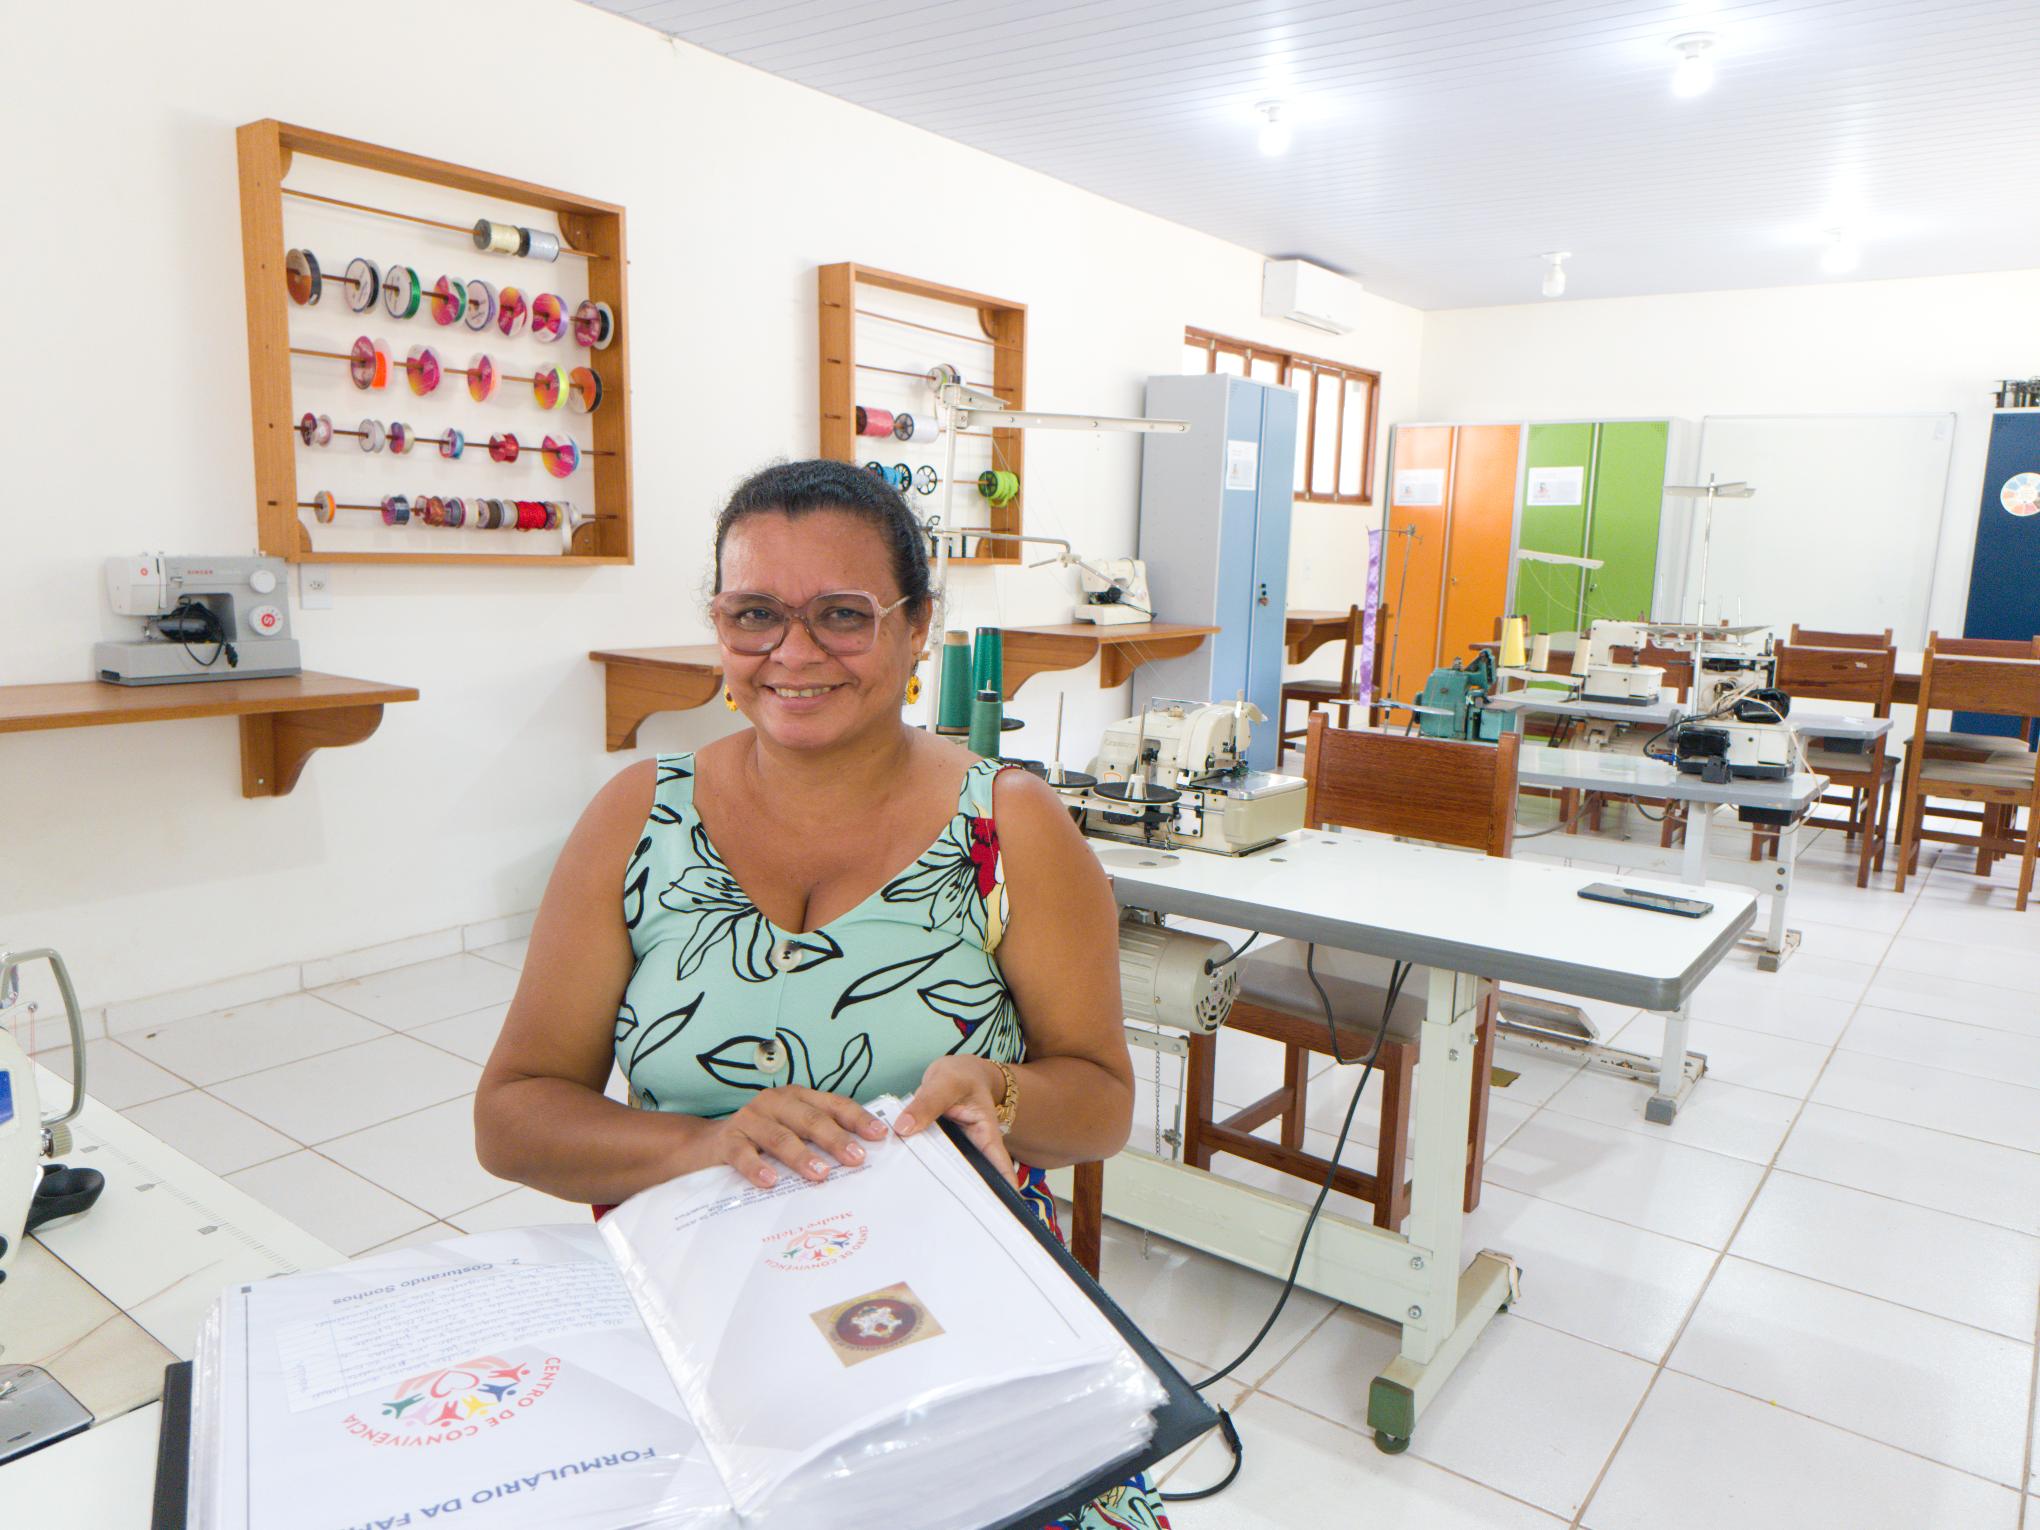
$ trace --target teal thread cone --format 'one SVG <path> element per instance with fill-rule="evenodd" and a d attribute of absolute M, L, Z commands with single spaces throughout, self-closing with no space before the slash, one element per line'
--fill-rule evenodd
<path fill-rule="evenodd" d="M 965 729 L 970 725 L 972 706 L 972 654 L 968 634 L 959 630 L 945 632 L 942 655 L 938 725 L 945 728 Z"/>
<path fill-rule="evenodd" d="M 1002 706 L 998 690 L 981 688 L 977 693 L 971 710 L 968 741 L 971 751 L 983 757 L 994 758 L 1000 754 L 1002 725 Z"/>
<path fill-rule="evenodd" d="M 988 689 L 1003 694 L 1003 657 L 1001 629 L 994 627 L 981 627 L 976 630 L 971 686 L 974 695 Z"/>

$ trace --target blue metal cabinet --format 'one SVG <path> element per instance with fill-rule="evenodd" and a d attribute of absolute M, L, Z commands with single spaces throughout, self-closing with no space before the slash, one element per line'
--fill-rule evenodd
<path fill-rule="evenodd" d="M 1273 769 L 1277 758 L 1276 728 L 1285 642 L 1286 593 L 1299 400 L 1290 389 L 1223 375 L 1150 377 L 1145 393 L 1148 417 L 1188 419 L 1189 433 L 1143 436 L 1139 555 L 1146 563 L 1155 613 L 1162 620 L 1219 625 L 1221 630 L 1190 656 L 1142 665 L 1134 674 L 1135 706 L 1157 697 L 1227 701 L 1243 694 L 1272 720 L 1256 732 L 1248 761 L 1257 768 Z"/>
<path fill-rule="evenodd" d="M 1965 637 L 2022 641 L 2040 633 L 2040 513 L 2033 513 L 2033 475 L 2040 474 L 2040 409 L 2000 410 L 1994 415 L 1985 468 L 1964 630 Z M 1959 731 L 2016 735 L 2021 727 L 2019 719 L 1957 712 L 1953 725 Z"/>

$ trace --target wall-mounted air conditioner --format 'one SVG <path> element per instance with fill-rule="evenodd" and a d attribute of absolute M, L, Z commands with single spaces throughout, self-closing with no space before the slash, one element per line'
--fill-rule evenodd
<path fill-rule="evenodd" d="M 1265 262 L 1261 311 L 1264 316 L 1281 318 L 1330 333 L 1345 334 L 1359 327 L 1359 300 L 1364 291 L 1360 283 L 1326 269 L 1300 260 L 1272 260 Z"/>

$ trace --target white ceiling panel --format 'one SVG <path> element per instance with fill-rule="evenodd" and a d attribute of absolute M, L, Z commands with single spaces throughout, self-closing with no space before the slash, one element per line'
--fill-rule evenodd
<path fill-rule="evenodd" d="M 2040 0 L 1320 0 L 1316 3 L 1126 0 L 859 0 L 590 0 L 621 16 L 1156 214 L 1270 254 L 1299 255 L 1354 275 L 1381 294 L 1426 308 L 1537 301 L 1545 251 L 1570 250 L 1568 297 L 1585 298 L 2040 266 L 2040 138 L 2030 110 L 2040 72 Z M 1694 100 L 1673 96 L 1674 35 L 1713 32 L 1716 84 Z M 1259 153 L 1257 102 L 1285 99 L 1295 142 L 1277 159 Z M 1861 249 L 1850 277 L 1823 275 L 1820 254 L 1836 227 Z"/>

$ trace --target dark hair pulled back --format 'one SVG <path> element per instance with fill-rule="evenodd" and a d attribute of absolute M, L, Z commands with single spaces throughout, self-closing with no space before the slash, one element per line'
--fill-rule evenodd
<path fill-rule="evenodd" d="M 717 518 L 714 539 L 714 592 L 722 591 L 722 547 L 731 528 L 746 516 L 776 512 L 794 519 L 825 509 L 846 512 L 865 520 L 885 541 L 900 594 L 908 598 L 907 613 L 916 620 L 930 611 L 933 595 L 921 526 L 897 491 L 865 468 L 836 460 L 811 459 L 774 463 L 739 483 Z"/>

